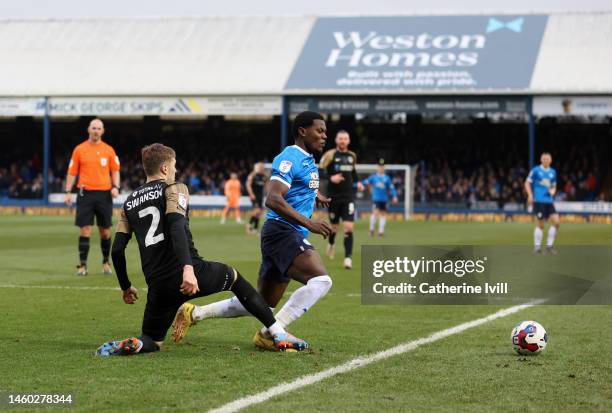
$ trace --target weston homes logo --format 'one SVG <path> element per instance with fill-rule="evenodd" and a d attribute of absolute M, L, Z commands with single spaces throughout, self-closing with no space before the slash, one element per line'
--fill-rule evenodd
<path fill-rule="evenodd" d="M 492 88 L 513 89 L 528 88 L 548 16 L 539 15 L 490 17 L 484 16 L 389 17 L 361 18 L 321 18 L 317 20 L 287 83 L 286 89 L 486 89 Z"/>

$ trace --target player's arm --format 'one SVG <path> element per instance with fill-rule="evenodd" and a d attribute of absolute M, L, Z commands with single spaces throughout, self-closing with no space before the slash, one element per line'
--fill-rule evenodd
<path fill-rule="evenodd" d="M 165 191 L 166 205 L 166 219 L 169 226 L 169 231 L 174 251 L 178 261 L 183 270 L 183 282 L 180 288 L 182 294 L 189 295 L 194 295 L 200 290 L 194 272 L 187 233 L 187 224 L 186 220 L 189 198 L 188 188 L 183 183 L 179 183 L 168 186 Z"/>
<path fill-rule="evenodd" d="M 111 254 L 114 268 L 123 295 L 123 299 L 126 304 L 133 304 L 138 298 L 138 292 L 135 287 L 132 286 L 127 273 L 127 268 L 125 254 L 125 250 L 131 238 L 132 232 L 130 225 L 124 210 L 122 210 L 121 214 L 115 234 L 112 246 L 112 250 Z"/>
<path fill-rule="evenodd" d="M 288 204 L 284 197 L 289 189 L 288 184 L 280 178 L 273 176 L 270 182 L 268 195 L 265 203 L 266 207 L 272 210 L 289 222 L 300 225 L 306 228 L 310 231 L 314 233 L 320 234 L 326 237 L 331 234 L 331 228 L 330 224 L 324 221 L 310 219 L 301 214 Z"/>
<path fill-rule="evenodd" d="M 112 152 L 110 162 L 111 177 L 112 185 L 111 193 L 113 198 L 117 197 L 119 195 L 120 183 L 120 164 L 118 156 L 111 147 Z"/>
<path fill-rule="evenodd" d="M 246 187 L 248 195 L 251 200 L 255 200 L 255 195 L 252 188 L 252 183 L 255 172 L 254 171 L 250 173 L 249 174 L 246 181 Z"/>
<path fill-rule="evenodd" d="M 554 176 L 554 177 L 551 181 L 549 191 L 550 195 L 554 198 L 555 194 L 556 196 L 557 187 L 556 172 Z"/>
<path fill-rule="evenodd" d="M 392 182 L 391 178 L 388 175 L 386 181 L 387 190 L 391 192 L 392 197 L 392 201 L 393 203 L 397 203 L 398 202 L 398 198 L 396 189 Z"/>
<path fill-rule="evenodd" d="M 342 182 L 344 178 L 340 172 L 334 174 L 333 165 L 333 161 L 335 153 L 335 149 L 331 149 L 324 153 L 321 159 L 319 164 L 320 172 L 320 178 L 322 179 L 326 178 L 331 182 L 335 184 Z"/>
<path fill-rule="evenodd" d="M 359 191 L 363 191 L 363 184 L 359 181 L 357 172 L 356 168 L 357 160 L 357 156 L 354 152 L 350 151 L 353 160 L 352 165 L 351 176 L 352 174 L 352 182 L 356 185 L 356 189 Z"/>
<path fill-rule="evenodd" d="M 529 205 L 533 204 L 533 192 L 532 188 L 533 176 L 533 170 L 531 170 L 528 176 L 525 181 L 524 186 L 525 190 L 527 194 L 527 202 Z"/>
<path fill-rule="evenodd" d="M 71 192 L 73 187 L 76 180 L 76 176 L 78 175 L 80 166 L 80 153 L 76 147 L 72 154 L 68 169 L 66 176 L 65 191 L 65 202 L 68 207 L 72 204 L 72 199 Z"/>

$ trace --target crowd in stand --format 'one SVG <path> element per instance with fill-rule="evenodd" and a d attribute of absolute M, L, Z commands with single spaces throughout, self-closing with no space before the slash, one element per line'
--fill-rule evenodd
<path fill-rule="evenodd" d="M 377 124 L 359 131 L 363 138 L 353 143 L 362 163 L 375 163 L 379 157 L 385 157 L 388 163 L 418 163 L 414 196 L 415 202 L 460 204 L 469 207 L 479 202 L 497 203 L 501 207 L 508 203 L 525 203 L 523 184 L 528 172 L 524 144 L 516 140 L 516 131 L 507 125 L 500 129 L 486 130 L 473 134 L 475 129 L 447 128 L 443 126 L 429 125 L 421 131 L 392 129 L 392 125 Z M 180 155 L 177 160 L 178 180 L 188 185 L 191 194 L 214 195 L 223 194 L 224 181 L 235 171 L 244 184 L 254 162 L 272 160 L 275 145 L 265 140 L 270 131 L 262 127 L 247 129 L 225 125 L 237 136 L 229 143 L 219 128 L 207 130 L 206 146 L 188 134 L 182 136 L 175 130 L 171 142 Z M 547 147 L 553 147 L 553 166 L 558 172 L 557 200 L 576 201 L 612 201 L 612 194 L 601 191 L 608 165 L 599 162 L 602 157 L 595 144 L 567 144 L 576 141 L 569 139 Z M 27 152 L 32 149 L 15 137 L 15 141 L 0 156 L 0 198 L 29 199 L 41 198 L 43 188 L 42 159 L 39 153 Z M 144 183 L 145 175 L 140 163 L 139 150 L 142 145 L 134 131 L 134 136 L 128 134 L 113 142 L 121 159 L 122 192 L 128 192 Z M 65 175 L 71 149 L 83 138 L 79 137 L 70 142 L 57 139 L 53 147 L 49 173 L 49 192 L 63 192 Z M 402 200 L 405 179 L 403 173 L 390 173 Z M 403 146 L 397 147 L 397 139 L 390 139 L 398 133 L 415 136 Z M 495 142 L 483 140 L 480 135 L 497 134 L 504 130 L 509 136 L 497 136 Z M 382 133 L 380 140 L 367 138 L 376 131 Z M 559 141 L 559 136 L 552 136 L 547 144 Z M 437 144 L 433 145 L 429 135 L 436 136 Z"/>
<path fill-rule="evenodd" d="M 525 163 L 514 154 L 510 153 L 504 161 L 499 160 L 495 161 L 488 157 L 486 151 L 467 151 L 460 157 L 448 158 L 441 150 L 433 160 L 421 163 L 415 182 L 416 187 L 415 198 L 417 202 L 454 203 L 469 207 L 479 202 L 495 202 L 501 207 L 508 203 L 525 203 L 524 181 L 529 173 Z M 556 201 L 587 201 L 606 200 L 605 196 L 600 190 L 599 167 L 594 147 L 582 148 L 579 154 L 576 146 L 572 147 L 569 151 L 558 156 L 554 165 L 558 175 Z"/>
<path fill-rule="evenodd" d="M 479 153 L 473 158 L 448 158 L 441 149 L 438 154 L 431 160 L 420 163 L 415 181 L 416 189 L 414 194 L 416 202 L 454 203 L 469 206 L 477 202 L 496 202 L 502 206 L 506 203 L 523 203 L 525 199 L 523 183 L 529 172 L 524 162 L 510 155 L 505 161 L 479 160 L 488 158 Z M 230 172 L 237 172 L 243 184 L 256 159 L 250 157 L 239 159 L 223 158 L 200 158 L 179 163 L 179 180 L 187 184 L 191 194 L 218 195 L 223 193 L 223 186 Z M 574 201 L 586 201 L 605 200 L 600 194 L 599 166 L 586 154 L 577 155 L 571 151 L 568 157 L 555 165 L 558 173 L 557 200 Z M 0 196 L 20 199 L 41 197 L 43 181 L 40 157 L 36 155 L 31 159 L 0 167 Z M 144 182 L 145 176 L 139 160 L 135 157 L 121 159 L 122 192 L 128 192 Z M 50 192 L 62 192 L 66 166 L 65 162 L 57 162 L 58 167 L 50 169 Z M 404 180 L 403 174 L 391 174 L 401 200 Z"/>

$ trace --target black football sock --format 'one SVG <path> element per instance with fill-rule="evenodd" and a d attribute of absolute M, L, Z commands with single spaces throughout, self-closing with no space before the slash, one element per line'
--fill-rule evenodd
<path fill-rule="evenodd" d="M 254 217 L 254 229 L 258 229 L 259 225 L 260 218 L 258 217 Z"/>
<path fill-rule="evenodd" d="M 256 218 L 253 216 L 252 216 L 249 221 L 249 228 L 252 229 L 256 228 L 255 224 Z"/>
<path fill-rule="evenodd" d="M 334 232 L 329 235 L 329 243 L 330 245 L 334 245 L 335 243 L 336 232 L 335 234 Z"/>
<path fill-rule="evenodd" d="M 245 309 L 267 327 L 272 326 L 276 321 L 270 308 L 258 292 L 252 287 L 250 283 L 246 280 L 238 273 L 238 276 L 231 289 Z"/>
<path fill-rule="evenodd" d="M 81 265 L 86 265 L 90 246 L 90 239 L 91 238 L 87 237 L 80 236 L 79 239 L 78 247 L 80 262 Z"/>
<path fill-rule="evenodd" d="M 344 239 L 345 257 L 349 258 L 352 257 L 353 247 L 353 233 L 351 232 L 346 232 L 344 235 Z"/>
<path fill-rule="evenodd" d="M 160 351 L 158 346 L 152 338 L 144 334 L 139 337 L 138 338 L 142 341 L 143 345 L 139 353 L 144 353 Z"/>
<path fill-rule="evenodd" d="M 101 239 L 100 243 L 103 259 L 103 263 L 108 263 L 109 261 L 109 256 L 111 244 L 111 239 Z"/>

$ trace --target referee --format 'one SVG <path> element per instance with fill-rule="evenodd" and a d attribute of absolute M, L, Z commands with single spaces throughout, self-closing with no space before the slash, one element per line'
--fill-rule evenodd
<path fill-rule="evenodd" d="M 104 130 L 103 122 L 99 119 L 95 119 L 90 122 L 88 129 L 89 136 L 86 141 L 76 146 L 72 154 L 66 178 L 65 197 L 66 206 L 71 206 L 72 202 L 71 192 L 77 176 L 78 180 L 77 186 L 78 190 L 75 225 L 80 228 L 78 247 L 80 262 L 77 268 L 76 275 L 84 276 L 88 274 L 87 267 L 87 260 L 90 243 L 90 238 L 95 215 L 101 239 L 100 243 L 103 257 L 103 274 L 112 274 L 109 258 L 111 239 L 110 229 L 112 225 L 112 198 L 118 197 L 119 191 L 120 175 L 119 171 L 120 167 L 119 160 L 113 148 L 102 141 Z"/>

